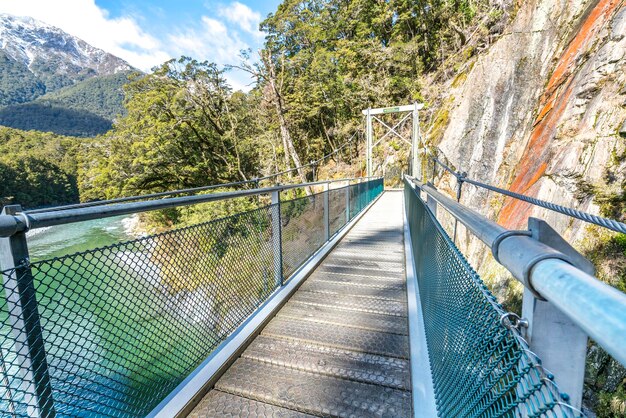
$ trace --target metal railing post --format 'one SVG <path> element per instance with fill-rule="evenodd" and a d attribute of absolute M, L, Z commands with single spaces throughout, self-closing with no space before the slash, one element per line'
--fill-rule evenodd
<path fill-rule="evenodd" d="M 437 213 L 437 201 L 429 194 L 427 194 L 426 199 L 426 205 L 430 210 L 435 217 L 436 217 Z"/>
<path fill-rule="evenodd" d="M 475 211 L 458 203 L 453 199 L 438 191 L 431 185 L 412 178 L 409 181 L 416 185 L 421 191 L 432 197 L 482 242 L 489 246 L 496 261 L 503 266 L 520 282 L 535 293 L 539 298 L 549 301 L 570 319 L 620 363 L 626 365 L 626 324 L 626 295 L 590 274 L 577 267 L 576 257 L 564 253 L 553 248 L 557 243 L 546 244 L 530 236 L 533 232 L 509 230 L 486 218 Z M 555 234 L 552 238 L 559 236 Z"/>
<path fill-rule="evenodd" d="M 570 396 L 570 404 L 574 407 L 580 409 L 582 401 L 587 345 L 587 336 L 583 330 L 551 303 L 536 298 L 532 291 L 525 287 L 523 297 L 522 316 L 529 321 L 529 326 L 526 332 L 526 339 L 532 351 L 542 359 L 542 365 L 556 376 L 556 382 L 561 390 Z M 591 275 L 595 273 L 593 265 L 568 244 L 561 236 L 544 221 L 534 218 L 529 218 L 529 228 L 533 238 L 557 250 L 566 255 L 572 260 L 576 267 Z"/>
<path fill-rule="evenodd" d="M 350 197 L 351 187 L 349 183 L 348 182 L 348 186 L 345 189 L 345 194 L 346 214 L 346 224 L 349 223 L 350 219 Z"/>
<path fill-rule="evenodd" d="M 55 413 L 47 361 L 39 315 L 25 232 L 15 232 L 11 237 L 0 238 L 0 269 L 6 273 L 2 275 L 5 290 L 7 309 L 15 343 L 15 351 L 19 360 L 19 368 L 23 381 L 20 391 L 24 391 L 27 395 L 25 401 L 29 406 L 28 414 L 32 416 L 46 417 L 54 417 Z M 22 211 L 21 206 L 17 205 L 4 206 L 2 214 L 12 216 Z"/>
<path fill-rule="evenodd" d="M 461 197 L 462 191 L 462 187 L 464 182 L 464 178 L 468 175 L 465 173 L 460 173 L 460 174 L 456 176 L 456 201 L 459 202 Z M 458 220 L 455 218 L 453 237 L 453 241 L 456 245 L 457 232 L 458 224 Z"/>
<path fill-rule="evenodd" d="M 325 183 L 324 186 L 323 200 L 324 210 L 323 220 L 324 226 L 324 236 L 326 242 L 330 240 L 330 216 L 329 212 L 330 208 L 329 201 L 329 194 L 330 186 L 329 188 L 330 183 Z"/>
<path fill-rule="evenodd" d="M 372 121 L 371 108 L 368 108 L 366 115 L 366 173 L 367 177 L 371 177 L 373 169 L 372 166 L 372 158 L 373 138 Z"/>
<path fill-rule="evenodd" d="M 282 231 L 281 211 L 280 198 L 280 190 L 275 190 L 271 192 L 271 203 L 275 209 L 274 217 L 272 215 L 272 236 L 274 260 L 274 271 L 275 283 L 277 287 L 284 285 L 283 273 L 282 242 L 281 230 Z"/>

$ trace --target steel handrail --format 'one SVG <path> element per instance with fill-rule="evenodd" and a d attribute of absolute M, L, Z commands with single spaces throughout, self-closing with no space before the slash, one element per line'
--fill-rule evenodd
<path fill-rule="evenodd" d="M 272 192 L 340 182 L 360 180 L 364 178 L 346 178 L 287 185 L 278 185 L 270 187 L 179 197 L 174 197 L 147 201 L 118 203 L 97 206 L 85 204 L 74 207 L 57 209 L 51 208 L 45 211 L 27 212 L 20 212 L 15 215 L 0 215 L 0 237 L 9 237 L 16 233 L 33 229 L 111 217 L 197 204 L 272 193 Z"/>
<path fill-rule="evenodd" d="M 41 208 L 23 211 L 26 213 L 30 214 L 86 207 L 95 206 L 101 206 L 119 203 L 156 198 L 181 194 L 187 194 L 210 190 L 219 188 L 232 187 L 250 183 L 258 183 L 259 179 L 252 179 L 242 181 L 204 186 L 199 187 L 160 192 L 142 195 L 131 196 L 104 200 L 98 200 L 75 204 L 64 205 L 45 208 Z"/>
<path fill-rule="evenodd" d="M 552 304 L 567 316 L 609 353 L 622 364 L 626 364 L 626 294 L 604 283 L 597 278 L 573 266 L 565 255 L 528 236 L 512 232 L 438 191 L 434 187 L 407 176 L 405 180 L 430 196 L 498 255 L 498 262 L 510 271 L 513 276 L 528 288 Z"/>

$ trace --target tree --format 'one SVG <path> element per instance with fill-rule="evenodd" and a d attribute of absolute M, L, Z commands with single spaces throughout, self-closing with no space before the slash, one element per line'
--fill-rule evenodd
<path fill-rule="evenodd" d="M 259 128 L 251 116 L 252 98 L 232 93 L 223 76 L 223 72 L 214 64 L 183 57 L 178 60 L 170 60 L 149 75 L 137 76 L 125 87 L 127 115 L 116 123 L 113 130 L 102 138 L 102 144 L 93 144 L 91 148 L 92 156 L 87 161 L 81 180 L 84 198 L 105 198 L 193 187 L 246 179 L 253 174 L 258 163 L 258 154 L 252 141 Z"/>
<path fill-rule="evenodd" d="M 27 132 L 9 128 L 0 127 L 0 206 L 7 204 L 20 204 L 25 208 L 31 208 L 77 202 L 79 197 L 77 183 L 76 151 L 80 145 L 80 139 L 64 137 L 52 134 L 33 131 Z"/>

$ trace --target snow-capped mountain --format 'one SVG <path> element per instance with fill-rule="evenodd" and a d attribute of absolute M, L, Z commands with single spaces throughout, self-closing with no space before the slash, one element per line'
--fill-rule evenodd
<path fill-rule="evenodd" d="M 133 69 L 127 62 L 55 27 L 29 17 L 19 17 L 7 14 L 0 14 L 0 88 L 0 105 L 30 101 L 41 95 L 95 76 L 112 74 Z"/>
<path fill-rule="evenodd" d="M 97 75 L 106 75 L 132 69 L 127 62 L 111 54 L 92 46 L 80 39 L 65 32 L 60 29 L 29 17 L 19 17 L 6 14 L 0 14 L 0 48 L 5 51 L 8 56 L 30 68 L 38 60 L 49 60 L 49 58 L 62 58 L 63 64 L 58 70 L 63 71 L 72 68 L 93 69 Z"/>

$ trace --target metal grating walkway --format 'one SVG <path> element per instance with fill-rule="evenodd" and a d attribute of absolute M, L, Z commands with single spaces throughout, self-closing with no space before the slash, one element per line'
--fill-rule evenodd
<path fill-rule="evenodd" d="M 402 214 L 402 193 L 386 192 L 363 217 L 304 283 L 191 413 L 190 417 L 307 417 L 311 416 L 364 417 L 407 417 L 411 415 L 410 374 Z"/>

